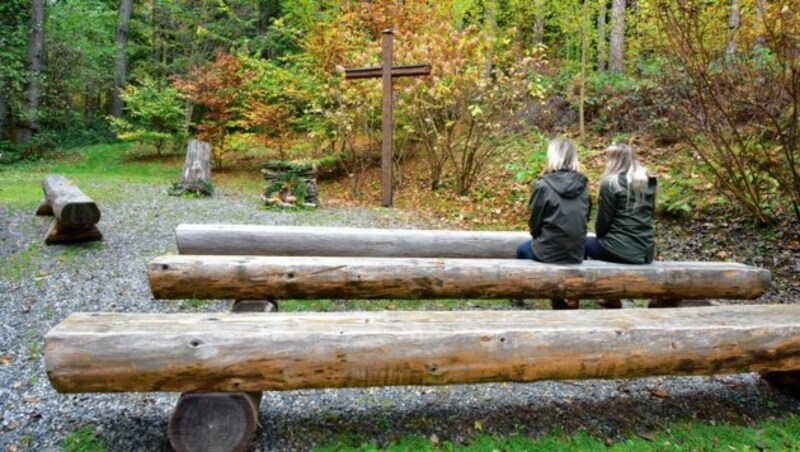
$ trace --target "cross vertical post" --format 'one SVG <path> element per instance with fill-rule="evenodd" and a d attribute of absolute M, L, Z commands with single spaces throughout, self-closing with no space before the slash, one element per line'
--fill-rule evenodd
<path fill-rule="evenodd" d="M 383 30 L 382 35 L 382 142 L 381 150 L 382 154 L 381 161 L 381 205 L 385 207 L 389 207 L 393 206 L 393 172 L 392 168 L 393 160 L 393 92 L 392 88 L 393 44 L 393 30 Z"/>
<path fill-rule="evenodd" d="M 392 207 L 393 203 L 393 103 L 393 78 L 430 75 L 430 65 L 419 65 L 393 66 L 393 30 L 382 31 L 382 67 L 375 67 L 345 70 L 345 79 L 382 78 L 382 134 L 381 157 L 381 204 L 385 207 Z"/>

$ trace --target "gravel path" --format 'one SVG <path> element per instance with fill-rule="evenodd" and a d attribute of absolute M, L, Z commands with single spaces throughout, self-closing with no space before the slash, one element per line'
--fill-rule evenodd
<path fill-rule="evenodd" d="M 428 227 L 410 215 L 382 210 L 325 210 L 287 214 L 260 210 L 256 200 L 223 190 L 212 200 L 170 198 L 151 186 L 133 185 L 117 187 L 127 200 L 95 198 L 104 214 L 99 227 L 106 238 L 100 243 L 71 246 L 44 246 L 42 238 L 50 219 L 33 216 L 32 211 L 0 209 L 0 427 L 0 450 L 58 450 L 63 437 L 83 426 L 92 426 L 111 450 L 157 450 L 166 448 L 166 428 L 177 394 L 59 394 L 49 387 L 41 352 L 43 334 L 74 311 L 137 312 L 175 312 L 188 310 L 181 302 L 153 301 L 147 282 L 146 263 L 156 256 L 176 252 L 173 230 L 180 223 L 238 223 L 372 227 Z M 731 422 L 741 424 L 800 411 L 800 403 L 777 392 L 752 373 L 732 376 L 565 382 L 293 391 L 265 393 L 260 412 L 262 427 L 255 447 L 259 450 L 303 450 L 347 439 L 357 445 L 364 440 L 384 445 L 404 435 L 434 436 L 442 441 L 467 442 L 480 430 L 489 434 L 518 434 L 535 437 L 555 432 L 586 432 L 618 441 L 642 431 L 653 431 L 666 422 L 697 420 L 708 423 Z M 219 302 L 201 309 L 215 311 L 229 310 L 229 303 Z M 81 187 L 92 194 L 92 187 Z"/>

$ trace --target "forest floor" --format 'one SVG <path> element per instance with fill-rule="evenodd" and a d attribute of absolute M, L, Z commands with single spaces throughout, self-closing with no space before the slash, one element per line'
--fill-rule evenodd
<path fill-rule="evenodd" d="M 178 178 L 183 156 L 152 158 L 132 155 L 125 145 L 92 147 L 55 161 L 0 168 L 0 295 L 0 450 L 59 450 L 70 442 L 93 441 L 110 450 L 155 450 L 166 447 L 166 428 L 177 394 L 57 394 L 49 385 L 42 360 L 43 334 L 71 313 L 81 311 L 134 312 L 211 312 L 229 309 L 228 302 L 198 300 L 156 301 L 150 293 L 144 266 L 155 256 L 176 252 L 173 230 L 180 223 L 239 223 L 331 226 L 484 229 L 523 229 L 526 213 L 508 188 L 509 205 L 498 217 L 471 215 L 464 206 L 493 204 L 488 198 L 443 199 L 429 193 L 420 179 L 408 178 L 397 195 L 398 209 L 377 209 L 376 171 L 371 169 L 363 180 L 363 200 L 350 200 L 348 180 L 322 183 L 323 207 L 318 210 L 269 211 L 262 208 L 259 198 L 263 185 L 259 175 L 229 170 L 215 175 L 216 196 L 210 199 L 169 198 L 163 190 Z M 691 449 L 729 445 L 738 448 L 779 449 L 800 447 L 800 402 L 772 388 L 754 373 L 714 377 L 664 377 L 618 380 L 296 391 L 266 393 L 259 412 L 262 429 L 255 444 L 258 450 L 304 450 L 316 447 L 384 447 L 396 443 L 408 449 L 456 444 L 475 444 L 480 450 L 529 448 L 531 439 L 545 440 L 541 448 L 592 448 L 615 444 L 621 447 L 663 449 L 671 444 Z M 775 288 L 754 303 L 800 303 L 800 254 L 796 236 L 780 227 L 763 228 L 741 220 L 734 211 L 717 206 L 677 219 L 662 216 L 656 221 L 660 259 L 730 260 L 772 269 Z M 42 238 L 50 220 L 32 215 L 41 195 L 41 176 L 48 171 L 66 174 L 101 206 L 104 241 L 74 246 L 44 246 Z M 401 305 L 387 299 L 360 304 L 332 302 L 314 304 L 314 310 L 368 309 L 537 309 L 547 304 L 532 302 L 517 308 L 505 300 L 475 303 L 462 300 Z M 301 303 L 285 303 L 283 311 L 306 309 Z M 519 192 L 527 196 L 527 187 L 520 182 Z M 687 440 L 686 432 L 700 436 Z"/>

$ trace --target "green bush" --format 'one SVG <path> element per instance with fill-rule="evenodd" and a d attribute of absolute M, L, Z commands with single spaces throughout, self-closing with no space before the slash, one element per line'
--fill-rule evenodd
<path fill-rule="evenodd" d="M 154 146 L 159 155 L 165 145 L 170 144 L 176 147 L 185 142 L 187 135 L 186 110 L 182 99 L 178 90 L 172 87 L 160 84 L 147 79 L 141 86 L 130 85 L 123 90 L 122 97 L 126 104 L 126 115 L 122 118 L 109 118 L 111 125 L 120 140 L 140 142 Z"/>

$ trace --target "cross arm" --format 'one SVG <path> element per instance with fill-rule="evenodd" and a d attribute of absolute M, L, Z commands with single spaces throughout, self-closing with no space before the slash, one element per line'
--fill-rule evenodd
<path fill-rule="evenodd" d="M 431 70 L 430 65 L 424 64 L 418 65 L 393 66 L 391 74 L 393 78 L 402 77 L 429 75 Z M 376 78 L 382 78 L 382 67 L 369 67 L 371 68 L 349 69 L 345 69 L 345 79 L 349 80 L 353 79 Z"/>

